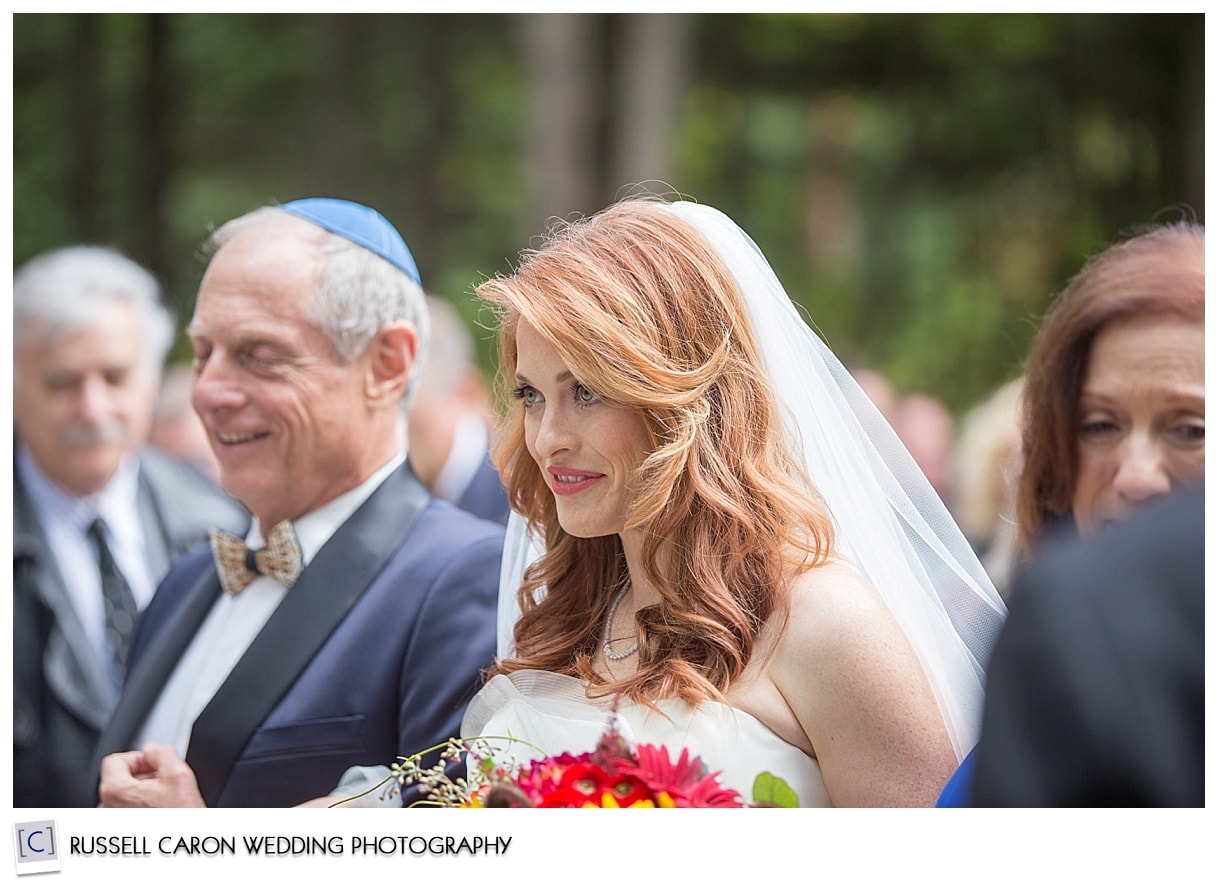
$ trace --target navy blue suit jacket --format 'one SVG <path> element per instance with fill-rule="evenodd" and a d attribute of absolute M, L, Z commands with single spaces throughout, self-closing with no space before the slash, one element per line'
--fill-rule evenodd
<path fill-rule="evenodd" d="M 328 793 L 349 766 L 387 764 L 457 735 L 465 708 L 495 653 L 495 616 L 504 529 L 430 497 L 407 466 L 394 472 L 319 551 L 194 724 L 187 757 L 208 806 L 289 806 Z M 140 622 L 124 692 L 99 745 L 94 768 L 107 753 L 131 749 L 162 688 L 221 591 L 209 549 L 182 558 L 164 580 Z"/>
<path fill-rule="evenodd" d="M 462 508 L 480 517 L 495 521 L 506 525 L 510 510 L 506 490 L 501 481 L 500 476 L 488 454 L 484 456 L 480 467 L 456 504 Z"/>

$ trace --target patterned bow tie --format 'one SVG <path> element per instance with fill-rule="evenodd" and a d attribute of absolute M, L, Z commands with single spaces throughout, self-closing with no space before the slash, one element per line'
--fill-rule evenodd
<path fill-rule="evenodd" d="M 279 522 L 269 533 L 266 546 L 252 551 L 240 538 L 222 530 L 214 529 L 210 530 L 210 540 L 222 587 L 231 596 L 235 596 L 247 587 L 259 574 L 268 576 L 287 588 L 292 586 L 302 570 L 301 550 L 290 521 Z"/>

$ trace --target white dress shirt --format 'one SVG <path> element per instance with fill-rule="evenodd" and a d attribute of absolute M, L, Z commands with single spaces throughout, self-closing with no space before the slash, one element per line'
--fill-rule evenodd
<path fill-rule="evenodd" d="M 259 575 L 236 597 L 221 593 L 168 680 L 147 719 L 135 746 L 139 747 L 150 741 L 174 746 L 184 758 L 195 720 L 211 700 L 289 591 L 269 577 Z M 305 567 L 339 528 L 406 457 L 398 455 L 360 485 L 292 523 L 303 555 L 302 562 Z M 263 544 L 262 527 L 255 518 L 246 540 L 248 547 L 257 548 Z"/>

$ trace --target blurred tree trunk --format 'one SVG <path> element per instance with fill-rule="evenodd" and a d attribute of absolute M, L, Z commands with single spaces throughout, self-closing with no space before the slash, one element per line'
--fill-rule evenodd
<path fill-rule="evenodd" d="M 411 224 L 410 243 L 424 283 L 437 275 L 443 253 L 443 233 L 456 223 L 456 211 L 444 168 L 459 138 L 456 120 L 461 103 L 454 80 L 461 72 L 451 59 L 460 57 L 459 47 L 461 16 L 439 15 L 430 17 L 427 37 L 423 42 L 420 79 L 427 84 L 423 91 L 424 117 L 417 122 L 423 129 L 417 148 L 408 163 L 416 172 L 405 179 L 417 183 L 417 192 L 412 192 L 408 215 Z"/>
<path fill-rule="evenodd" d="M 453 117 L 460 104 L 454 94 L 454 77 L 460 73 L 453 61 L 460 18 L 444 15 L 410 16 L 349 14 L 311 15 L 312 41 L 319 49 L 311 73 L 312 94 L 317 96 L 311 119 L 311 145 L 309 155 L 308 193 L 299 194 L 352 199 L 370 204 L 398 226 L 416 259 L 425 286 L 434 278 L 442 255 L 442 233 L 453 220 L 447 207 L 442 165 L 450 157 L 455 138 Z M 410 59 L 394 66 L 404 68 L 402 90 L 419 89 L 422 113 L 412 119 L 416 141 L 386 153 L 377 136 L 379 121 L 371 116 L 392 101 L 371 93 L 377 87 L 379 57 L 369 54 L 367 47 L 383 41 L 385 30 L 424 28 L 426 33 L 419 52 L 409 48 Z M 401 46 L 409 46 L 411 35 L 403 33 Z"/>
<path fill-rule="evenodd" d="M 172 82 L 169 62 L 169 30 L 165 14 L 146 15 L 143 36 L 142 68 L 137 87 L 136 149 L 132 151 L 136 166 L 131 170 L 132 190 L 132 219 L 135 235 L 134 255 L 164 283 L 172 276 L 166 238 L 167 213 L 166 208 L 170 170 L 173 164 L 171 111 L 172 105 Z M 176 312 L 182 314 L 182 304 L 172 304 Z"/>
<path fill-rule="evenodd" d="M 595 55 L 597 16 L 581 14 L 531 14 L 520 17 L 530 99 L 527 122 L 523 129 L 527 203 L 522 219 L 525 237 L 536 235 L 550 216 L 595 211 L 598 203 L 596 129 L 599 106 L 596 84 L 600 68 Z"/>
<path fill-rule="evenodd" d="M 66 217 L 71 219 L 73 227 L 62 232 L 65 237 L 82 241 L 99 241 L 102 236 L 102 225 L 98 209 L 99 176 L 105 167 L 101 157 L 103 104 L 102 100 L 101 49 L 99 37 L 100 23 L 97 15 L 80 15 L 72 17 L 71 50 L 65 64 L 67 71 L 67 103 L 70 146 L 66 192 L 68 207 Z"/>
<path fill-rule="evenodd" d="M 664 191 L 675 184 L 674 142 L 682 104 L 689 80 L 692 37 L 691 16 L 684 14 L 634 14 L 622 16 L 623 31 L 620 46 L 615 58 L 615 111 L 611 134 L 613 150 L 610 156 L 606 199 L 611 200 L 620 196 L 622 187 L 649 181 L 652 192 Z"/>
<path fill-rule="evenodd" d="M 1183 42 L 1181 57 L 1183 68 L 1180 108 L 1182 136 L 1181 150 L 1183 167 L 1181 186 L 1186 199 L 1196 212 L 1197 220 L 1204 225 L 1205 219 L 1205 115 L 1195 110 L 1205 106 L 1205 35 L 1204 22 L 1198 22 L 1197 27 L 1189 30 Z"/>
<path fill-rule="evenodd" d="M 350 197 L 348 190 L 358 185 L 363 165 L 359 134 L 364 128 L 356 98 L 360 93 L 353 71 L 359 50 L 356 18 L 343 14 L 320 14 L 310 16 L 313 33 L 307 45 L 317 46 L 308 91 L 316 97 L 311 118 L 307 165 L 308 192 L 293 194 L 290 198 L 317 196 Z"/>

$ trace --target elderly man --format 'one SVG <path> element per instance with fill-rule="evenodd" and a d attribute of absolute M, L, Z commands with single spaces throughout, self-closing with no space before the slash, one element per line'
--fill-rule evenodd
<path fill-rule="evenodd" d="M 194 469 L 158 454 L 145 445 L 163 360 L 174 335 L 173 319 L 161 304 L 159 286 L 151 274 L 114 250 L 93 246 L 75 246 L 41 254 L 18 269 L 13 282 L 14 332 L 14 771 L 13 804 L 20 807 L 80 807 L 96 802 L 87 775 L 96 739 L 118 696 L 134 624 L 172 560 L 207 539 L 209 526 L 243 529 L 249 518 L 241 508 Z"/>
<path fill-rule="evenodd" d="M 247 505 L 256 520 L 244 542 L 216 532 L 211 548 L 184 558 L 165 578 L 136 635 L 130 678 L 98 751 L 102 806 L 291 806 L 330 792 L 346 768 L 387 763 L 452 737 L 495 647 L 495 609 L 504 529 L 431 497 L 407 464 L 401 438 L 418 361 L 427 347 L 427 311 L 414 260 L 395 228 L 371 208 L 334 199 L 308 199 L 254 211 L 217 229 L 188 332 L 195 351 L 194 401 L 219 462 L 223 487 Z"/>

